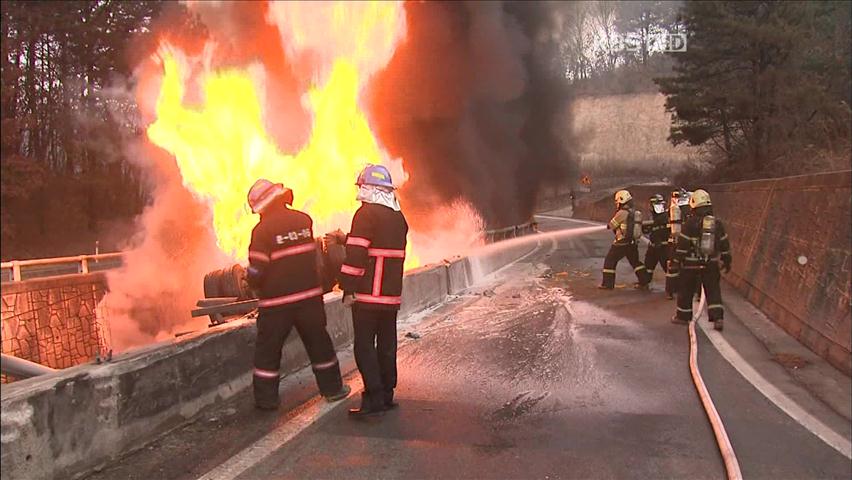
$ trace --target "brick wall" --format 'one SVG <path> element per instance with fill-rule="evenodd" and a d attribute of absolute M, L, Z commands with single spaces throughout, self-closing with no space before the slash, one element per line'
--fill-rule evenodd
<path fill-rule="evenodd" d="M 852 374 L 852 320 L 850 316 L 850 248 L 850 213 L 852 209 L 852 171 L 829 173 L 705 186 L 710 193 L 715 214 L 723 221 L 731 239 L 733 259 L 733 270 L 723 277 L 770 318 L 798 340 L 848 375 Z M 614 211 L 610 196 L 579 204 L 574 216 L 603 222 L 608 221 Z M 644 202 L 650 194 L 660 193 L 668 197 L 670 186 L 627 186 L 645 211 Z"/>
<path fill-rule="evenodd" d="M 103 272 L 38 279 L 2 284 L 2 352 L 57 369 L 65 368 L 90 361 L 96 357 L 100 346 L 105 347 L 105 340 L 96 318 L 96 308 L 105 291 L 106 282 Z M 13 380 L 4 376 L 3 382 Z"/>

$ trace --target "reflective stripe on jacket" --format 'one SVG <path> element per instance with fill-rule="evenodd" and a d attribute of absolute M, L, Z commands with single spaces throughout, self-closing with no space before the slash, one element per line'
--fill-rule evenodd
<path fill-rule="evenodd" d="M 399 309 L 401 302 L 403 269 L 407 242 L 408 225 L 402 213 L 382 205 L 367 203 L 363 203 L 353 217 L 351 229 L 346 242 L 346 257 L 341 268 L 341 286 L 346 294 L 354 294 L 356 303 L 363 308 L 380 309 Z"/>
<path fill-rule="evenodd" d="M 256 289 L 259 299 L 258 308 L 273 308 L 296 306 L 304 302 L 320 300 L 323 293 L 320 282 L 317 259 L 318 249 L 313 235 L 311 218 L 305 213 L 280 206 L 267 208 L 253 231 L 248 255 L 249 261 L 249 283 Z"/>

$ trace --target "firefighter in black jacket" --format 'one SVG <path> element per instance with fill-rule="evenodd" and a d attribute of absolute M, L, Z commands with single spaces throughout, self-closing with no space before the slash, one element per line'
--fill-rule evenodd
<path fill-rule="evenodd" d="M 613 289 L 615 284 L 616 267 L 621 258 L 627 257 L 628 261 L 633 268 L 638 280 L 634 287 L 638 289 L 647 290 L 650 282 L 650 276 L 639 258 L 637 242 L 641 236 L 642 230 L 642 222 L 641 213 L 633 208 L 633 198 L 627 190 L 620 190 L 615 195 L 616 213 L 608 224 L 608 228 L 614 231 L 615 238 L 611 247 L 604 260 L 602 276 L 602 284 L 597 288 L 606 289 Z"/>
<path fill-rule="evenodd" d="M 651 210 L 652 219 L 647 220 L 642 222 L 643 233 L 647 234 L 649 239 L 649 245 L 646 251 L 645 258 L 645 267 L 650 277 L 652 277 L 658 263 L 664 272 L 668 272 L 668 261 L 670 256 L 669 227 L 669 215 L 666 206 L 666 201 L 662 195 L 656 194 L 649 198 L 649 206 Z"/>
<path fill-rule="evenodd" d="M 721 297 L 720 282 L 720 260 L 724 273 L 730 272 L 732 258 L 730 248 L 730 243 L 722 222 L 714 217 L 709 194 L 703 190 L 699 189 L 692 193 L 690 204 L 693 213 L 684 223 L 678 238 L 673 261 L 680 266 L 679 288 L 676 315 L 671 319 L 673 323 L 686 324 L 693 319 L 692 304 L 697 285 L 703 285 L 708 307 L 708 316 L 716 330 L 722 330 L 724 313 Z"/>
<path fill-rule="evenodd" d="M 396 364 L 397 342 L 396 320 L 401 301 L 403 271 L 408 227 L 395 194 L 390 174 L 385 167 L 378 165 L 367 165 L 356 180 L 359 190 L 357 198 L 362 204 L 353 217 L 351 229 L 346 239 L 346 258 L 341 268 L 341 285 L 344 292 L 344 304 L 351 305 L 354 331 L 354 351 L 356 362 L 364 383 L 361 406 L 348 412 L 355 417 L 374 415 L 396 406 L 394 399 L 394 390 L 397 384 L 397 368 Z"/>
<path fill-rule="evenodd" d="M 260 409 L 277 409 L 279 405 L 279 371 L 283 344 L 294 326 L 297 330 L 310 359 L 320 392 L 329 401 L 341 400 L 348 395 L 350 388 L 342 383 L 338 360 L 331 339 L 326 330 L 326 318 L 316 256 L 318 254 L 312 230 L 312 219 L 305 213 L 288 208 L 293 198 L 291 190 L 261 178 L 252 187 L 248 195 L 248 202 L 253 212 L 260 214 L 260 221 L 253 230 L 249 250 L 248 282 L 258 295 L 257 338 L 254 363 L 253 388 L 255 404 Z"/>

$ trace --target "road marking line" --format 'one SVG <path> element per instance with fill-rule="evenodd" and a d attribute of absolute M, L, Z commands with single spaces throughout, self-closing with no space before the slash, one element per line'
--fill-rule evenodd
<path fill-rule="evenodd" d="M 711 329 L 705 323 L 699 323 L 700 327 L 723 358 L 730 364 L 751 384 L 775 405 L 802 426 L 847 458 L 852 459 L 852 442 L 837 433 L 817 418 L 807 412 L 793 400 L 767 380 L 744 359 L 730 344 L 721 333 Z"/>
<path fill-rule="evenodd" d="M 339 406 L 346 403 L 346 400 L 330 403 L 320 396 L 316 396 L 300 406 L 283 420 L 283 424 L 278 427 L 201 477 L 197 480 L 233 480 L 288 442 L 319 419 Z M 353 378 L 346 382 L 351 388 L 353 392 L 359 391 L 362 387 L 359 375 L 353 375 Z"/>
<path fill-rule="evenodd" d="M 738 461 L 723 423 L 704 382 L 698 367 L 698 349 L 695 329 L 695 325 L 703 310 L 706 302 L 703 288 L 698 310 L 698 314 L 689 324 L 689 341 L 690 345 L 689 362 L 690 373 L 701 400 L 704 409 L 710 422 L 721 454 L 723 458 L 728 480 L 742 480 L 742 475 Z"/>

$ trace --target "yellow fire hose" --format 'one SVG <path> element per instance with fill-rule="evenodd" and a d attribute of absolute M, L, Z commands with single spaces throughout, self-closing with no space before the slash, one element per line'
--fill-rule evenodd
<path fill-rule="evenodd" d="M 707 389 L 698 367 L 698 350 L 695 326 L 701 315 L 706 303 L 705 293 L 702 287 L 700 302 L 698 309 L 688 327 L 690 344 L 689 366 L 692 378 L 714 433 L 720 452 L 722 456 L 727 474 L 728 480 L 742 480 L 742 475 L 738 461 L 722 421 Z"/>

